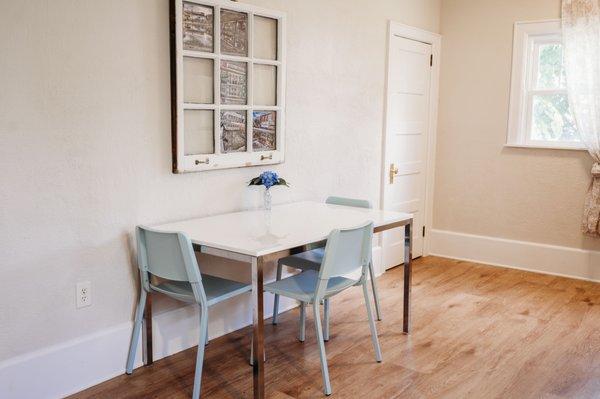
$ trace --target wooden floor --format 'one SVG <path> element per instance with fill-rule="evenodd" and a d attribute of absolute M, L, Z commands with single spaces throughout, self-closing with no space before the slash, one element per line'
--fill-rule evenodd
<path fill-rule="evenodd" d="M 332 299 L 331 341 L 326 343 L 334 398 L 600 398 L 600 284 L 432 257 L 414 262 L 413 295 L 413 332 L 408 336 L 401 334 L 402 268 L 395 268 L 378 279 L 384 320 L 377 323 L 384 361 L 380 365 L 375 362 L 361 290 L 356 287 Z M 279 325 L 266 324 L 267 361 L 266 366 L 267 396 L 271 398 L 324 398 L 317 350 L 311 315 L 307 321 L 307 338 L 304 344 L 296 340 L 298 309 L 283 314 Z M 196 348 L 193 348 L 134 371 L 132 376 L 121 376 L 77 394 L 73 398 L 187 398 L 191 396 Z M 203 379 L 202 398 L 250 398 L 252 394 L 251 368 L 247 363 L 251 329 L 247 328 L 211 341 L 207 349 Z"/>

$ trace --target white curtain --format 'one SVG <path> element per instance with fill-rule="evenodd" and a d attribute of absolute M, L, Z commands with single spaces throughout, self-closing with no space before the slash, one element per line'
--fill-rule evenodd
<path fill-rule="evenodd" d="M 564 58 L 567 80 L 568 93 L 571 109 L 575 117 L 580 135 L 583 142 L 594 160 L 594 164 L 591 171 L 592 177 L 592 182 L 586 196 L 582 227 L 584 234 L 600 237 L 600 87 L 600 0 L 562 0 L 562 27 L 564 46 Z"/>

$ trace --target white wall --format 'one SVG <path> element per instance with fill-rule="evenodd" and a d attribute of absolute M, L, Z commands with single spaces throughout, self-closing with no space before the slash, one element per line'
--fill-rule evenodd
<path fill-rule="evenodd" d="M 2 276 L 0 295 L 0 361 L 9 359 L 79 338 L 128 326 L 132 316 L 136 292 L 136 277 L 131 234 L 136 223 L 151 224 L 241 209 L 256 201 L 256 194 L 244 184 L 263 169 L 249 168 L 181 175 L 171 175 L 168 0 L 52 0 L 0 2 L 0 169 L 0 253 Z M 383 100 L 387 19 L 438 32 L 440 0 L 319 1 L 254 0 L 256 4 L 288 12 L 287 142 L 286 163 L 274 168 L 289 180 L 293 188 L 277 190 L 275 201 L 322 199 L 328 194 L 351 195 L 379 201 Z M 80 310 L 75 309 L 75 282 L 92 281 L 93 306 Z M 233 268 L 241 280 L 246 278 L 247 269 L 239 265 Z M 154 308 L 158 313 L 175 305 L 163 301 Z M 213 332 L 228 330 L 225 322 L 211 326 Z M 203 268 L 223 268 L 213 262 L 204 262 Z"/>
<path fill-rule="evenodd" d="M 455 246 L 449 251 L 448 243 L 465 243 L 464 236 L 451 236 L 446 233 L 455 233 L 512 240 L 533 245 L 540 249 L 545 245 L 564 247 L 566 255 L 572 249 L 593 253 L 600 250 L 600 240 L 583 236 L 580 229 L 584 197 L 590 182 L 591 159 L 587 152 L 539 149 L 505 148 L 507 127 L 514 21 L 560 18 L 560 0 L 443 0 L 441 30 L 443 37 L 434 208 L 434 228 L 441 231 L 438 235 L 444 242 L 432 240 L 432 252 L 441 254 L 469 258 L 471 253 Z M 600 265 L 590 261 L 579 264 L 563 264 L 562 273 L 584 278 L 599 279 Z M 534 265 L 535 270 L 557 272 L 536 257 L 513 260 L 512 266 Z M 506 243 L 496 239 L 496 252 L 500 253 L 506 249 Z M 506 263 L 504 258 L 494 257 L 496 263 Z M 490 262 L 489 257 L 475 259 Z M 578 270 L 590 269 L 583 274 Z"/>

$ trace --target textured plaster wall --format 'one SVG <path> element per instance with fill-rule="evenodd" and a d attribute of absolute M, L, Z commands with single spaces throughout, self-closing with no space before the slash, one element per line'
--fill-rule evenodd
<path fill-rule="evenodd" d="M 434 205 L 434 227 L 438 229 L 586 249 L 600 249 L 600 240 L 585 238 L 580 232 L 580 226 L 584 196 L 590 181 L 591 157 L 584 151 L 505 148 L 511 68 L 513 26 L 516 21 L 560 18 L 560 0 L 443 0 L 441 30 L 443 41 Z"/>
<path fill-rule="evenodd" d="M 3 283 L 0 292 L 0 360 L 111 327 L 131 320 L 136 289 L 131 236 L 135 224 L 151 224 L 241 209 L 256 203 L 257 195 L 244 184 L 262 168 L 248 168 L 182 175 L 171 175 L 168 0 L 52 0 L 0 2 L 0 169 L 0 267 Z M 321 199 L 330 194 L 361 196 L 378 202 L 379 196 L 387 20 L 391 19 L 433 31 L 439 31 L 440 0 L 383 0 L 373 1 L 311 0 L 255 0 L 260 5 L 288 12 L 287 147 L 285 164 L 273 167 L 294 185 L 275 194 L 275 201 Z M 75 283 L 86 280 L 92 281 L 93 306 L 80 310 L 75 309 Z M 228 265 L 208 260 L 202 267 L 224 270 Z M 244 267 L 233 267 L 243 280 Z M 172 303 L 157 303 L 158 311 Z"/>

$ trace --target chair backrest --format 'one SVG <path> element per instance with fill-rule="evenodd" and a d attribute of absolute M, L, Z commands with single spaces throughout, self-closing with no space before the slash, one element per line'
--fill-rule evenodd
<path fill-rule="evenodd" d="M 192 283 L 201 283 L 201 276 L 191 242 L 185 234 L 178 232 L 166 232 L 154 230 L 141 226 L 137 226 L 136 231 L 138 250 L 138 266 L 142 275 L 142 283 L 148 291 L 149 278 L 148 273 L 163 279 L 178 281 L 184 281 Z"/>
<path fill-rule="evenodd" d="M 326 281 L 333 277 L 346 275 L 360 271 L 361 275 L 360 279 L 364 279 L 371 259 L 373 230 L 373 222 L 369 222 L 355 228 L 345 229 L 335 229 L 330 233 L 326 243 L 325 252 L 319 273 L 319 279 L 321 282 Z M 320 284 L 316 291 L 319 298 L 325 292 L 319 292 L 327 286 L 326 282 L 325 284 Z"/>
<path fill-rule="evenodd" d="M 371 209 L 372 207 L 371 203 L 367 200 L 347 198 L 343 197 L 331 196 L 326 199 L 325 203 L 330 204 L 348 206 L 354 207 L 367 208 Z"/>

